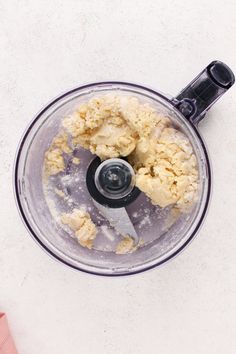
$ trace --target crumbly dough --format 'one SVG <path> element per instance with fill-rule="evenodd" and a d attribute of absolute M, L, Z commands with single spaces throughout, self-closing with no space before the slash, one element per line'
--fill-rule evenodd
<path fill-rule="evenodd" d="M 125 120 L 121 111 L 121 98 L 117 96 L 106 95 L 106 96 L 91 99 L 87 104 L 83 104 L 70 116 L 64 119 L 63 125 L 68 131 L 72 135 L 74 144 L 78 144 L 91 151 L 93 153 L 99 156 L 102 160 L 122 156 L 128 156 L 135 148 L 138 137 L 137 132 L 130 127 Z"/>
<path fill-rule="evenodd" d="M 134 152 L 130 157 L 130 162 L 133 166 L 136 172 L 136 186 L 152 199 L 153 204 L 165 207 L 171 204 L 175 204 L 183 211 L 187 210 L 194 201 L 198 183 L 198 177 L 197 162 L 190 143 L 187 137 L 181 132 L 173 128 L 169 127 L 169 123 L 167 120 L 160 130 L 158 127 L 158 136 L 156 136 L 155 128 L 149 139 L 141 139 L 138 143 Z"/>
<path fill-rule="evenodd" d="M 73 157 L 72 162 L 72 163 L 76 165 L 80 164 L 80 159 L 77 157 Z"/>
<path fill-rule="evenodd" d="M 46 177 L 57 174 L 65 169 L 65 165 L 63 155 L 63 153 L 71 153 L 72 151 L 68 145 L 68 134 L 66 133 L 59 133 L 53 140 L 49 148 L 46 152 L 45 154 L 44 165 L 44 173 Z"/>
<path fill-rule="evenodd" d="M 55 188 L 54 191 L 57 195 L 63 198 L 67 197 L 66 196 L 65 193 L 61 190 L 57 188 Z"/>
<path fill-rule="evenodd" d="M 63 126 L 72 136 L 74 145 L 78 144 L 99 156 L 102 160 L 122 156 L 127 156 L 136 173 L 136 186 L 150 198 L 153 204 L 163 207 L 174 204 L 182 211 L 186 211 L 194 202 L 198 185 L 198 174 L 196 158 L 188 138 L 182 132 L 171 126 L 170 119 L 159 113 L 147 103 L 142 103 L 135 97 L 108 94 L 104 96 L 93 98 L 85 104 L 80 105 L 76 111 L 63 120 Z"/>
<path fill-rule="evenodd" d="M 92 221 L 89 214 L 86 212 L 80 209 L 75 209 L 70 213 L 65 213 L 61 215 L 60 220 L 63 224 L 68 225 L 71 230 L 75 232 L 75 236 L 81 246 L 86 247 L 90 249 L 92 248 L 94 239 L 95 239 L 97 232 L 95 224 Z"/>
<path fill-rule="evenodd" d="M 134 248 L 134 242 L 133 238 L 132 238 L 128 235 L 126 235 L 118 244 L 116 248 L 115 254 L 124 254 L 129 253 L 135 250 L 137 248 Z"/>

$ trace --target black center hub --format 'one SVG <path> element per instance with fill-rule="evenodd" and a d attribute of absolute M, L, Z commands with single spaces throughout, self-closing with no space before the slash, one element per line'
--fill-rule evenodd
<path fill-rule="evenodd" d="M 92 197 L 100 204 L 108 206 L 112 208 L 116 208 L 123 207 L 129 204 L 136 199 L 140 192 L 139 189 L 134 186 L 135 175 L 133 170 L 129 163 L 126 160 L 117 158 L 111 159 L 102 162 L 98 157 L 93 160 L 89 166 L 87 173 L 86 180 L 88 190 Z"/>

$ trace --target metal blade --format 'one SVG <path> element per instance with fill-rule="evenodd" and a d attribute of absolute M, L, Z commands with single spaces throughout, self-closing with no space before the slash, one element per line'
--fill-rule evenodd
<path fill-rule="evenodd" d="M 96 207 L 99 211 L 109 222 L 120 234 L 124 236 L 128 235 L 133 238 L 135 246 L 139 243 L 139 238 L 136 232 L 127 212 L 125 208 L 112 208 L 106 207 L 93 200 L 93 202 Z"/>

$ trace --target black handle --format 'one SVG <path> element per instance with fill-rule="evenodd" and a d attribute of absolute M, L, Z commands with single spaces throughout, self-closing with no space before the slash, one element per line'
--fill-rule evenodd
<path fill-rule="evenodd" d="M 196 124 L 205 116 L 207 110 L 234 84 L 235 80 L 234 75 L 232 71 L 227 65 L 222 62 L 218 61 L 213 61 L 188 85 L 180 92 L 174 100 L 175 105 L 183 115 L 193 123 Z"/>

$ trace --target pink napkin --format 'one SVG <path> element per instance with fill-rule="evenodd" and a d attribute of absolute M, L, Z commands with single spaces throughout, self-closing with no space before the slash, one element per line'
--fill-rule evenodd
<path fill-rule="evenodd" d="M 4 313 L 0 313 L 0 354 L 17 354 L 17 352 L 13 339 L 9 330 L 7 319 L 5 314 Z"/>

